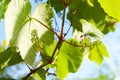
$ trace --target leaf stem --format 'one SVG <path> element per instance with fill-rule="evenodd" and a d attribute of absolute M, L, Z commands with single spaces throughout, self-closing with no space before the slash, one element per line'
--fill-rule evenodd
<path fill-rule="evenodd" d="M 63 40 L 63 41 L 72 46 L 77 47 L 84 47 L 82 48 L 87 47 L 89 46 L 79 45 L 73 44 L 65 40 Z"/>
<path fill-rule="evenodd" d="M 62 20 L 61 33 L 61 38 L 63 41 L 64 35 L 64 26 L 65 18 L 66 10 L 66 6 L 63 11 L 63 16 Z"/>
<path fill-rule="evenodd" d="M 29 69 L 31 72 L 32 70 L 28 65 L 26 62 L 25 64 Z"/>
<path fill-rule="evenodd" d="M 58 24 L 56 18 L 54 18 L 55 22 L 55 31 L 60 32 Z"/>
<path fill-rule="evenodd" d="M 70 30 L 71 26 L 72 25 L 70 25 L 67 31 L 64 35 L 64 39 Z"/>
<path fill-rule="evenodd" d="M 59 37 L 58 33 L 54 31 L 54 30 L 43 23 L 37 19 L 35 18 L 30 18 L 38 22 L 46 28 L 52 32 L 59 38 Z"/>
<path fill-rule="evenodd" d="M 45 64 L 44 64 L 35 69 L 31 70 L 29 74 L 23 78 L 23 80 L 27 80 L 28 77 L 32 74 L 36 72 L 43 67 L 49 64 L 47 63 Z"/>

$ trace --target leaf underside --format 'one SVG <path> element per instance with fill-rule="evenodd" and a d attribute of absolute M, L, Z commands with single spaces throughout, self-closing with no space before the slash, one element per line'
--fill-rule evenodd
<path fill-rule="evenodd" d="M 38 22 L 39 21 L 40 21 L 44 24 L 49 27 L 51 27 L 51 18 L 53 17 L 53 13 L 51 8 L 49 4 L 45 3 L 41 3 L 37 5 L 34 12 L 30 16 L 31 9 L 31 5 L 29 1 L 30 0 L 12 0 L 8 6 L 8 8 L 6 12 L 5 17 L 6 23 L 5 21 L 6 29 L 6 40 L 7 46 L 16 47 L 18 47 L 20 51 L 20 53 L 22 57 L 25 61 L 27 63 L 31 65 L 32 66 L 34 62 L 37 50 L 34 43 L 31 42 L 31 34 L 32 30 L 36 29 L 38 32 L 39 41 L 45 44 L 45 45 L 49 45 L 52 44 L 54 38 L 54 34 L 51 32 L 41 24 Z M 36 20 L 32 19 L 29 18 L 31 17 L 37 19 L 38 20 L 37 22 Z"/>

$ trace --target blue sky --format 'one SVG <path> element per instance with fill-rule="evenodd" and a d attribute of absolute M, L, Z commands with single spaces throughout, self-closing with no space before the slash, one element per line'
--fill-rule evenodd
<path fill-rule="evenodd" d="M 5 40 L 5 30 L 4 25 L 4 21 L 3 19 L 0 23 L 0 45 L 2 41 Z"/>

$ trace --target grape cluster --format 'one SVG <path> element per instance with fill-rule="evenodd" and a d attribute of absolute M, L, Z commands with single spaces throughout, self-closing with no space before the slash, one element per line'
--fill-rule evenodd
<path fill-rule="evenodd" d="M 39 39 L 38 34 L 36 29 L 34 29 L 31 34 L 31 39 L 32 43 L 35 43 L 37 47 L 38 45 L 39 47 Z"/>

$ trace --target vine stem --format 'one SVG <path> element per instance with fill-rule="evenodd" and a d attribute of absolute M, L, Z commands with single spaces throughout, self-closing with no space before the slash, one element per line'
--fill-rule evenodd
<path fill-rule="evenodd" d="M 56 34 L 56 35 L 58 38 L 59 39 L 57 44 L 52 54 L 51 58 L 49 62 L 45 64 L 41 64 L 38 68 L 31 70 L 29 74 L 23 78 L 23 80 L 27 80 L 27 78 L 31 75 L 36 72 L 43 67 L 49 64 L 52 64 L 53 59 L 54 61 L 54 56 L 57 50 L 61 45 L 64 39 L 64 26 L 65 18 L 66 10 L 66 6 L 64 6 L 63 15 L 62 21 L 61 32 L 60 36 L 59 37 L 58 33 L 53 30 L 49 27 L 47 26 L 43 23 L 35 18 L 30 18 L 38 22 L 49 30 L 55 34 Z"/>
<path fill-rule="evenodd" d="M 52 63 L 54 56 L 57 50 L 61 43 L 61 41 L 59 40 L 52 54 L 52 56 L 50 60 L 50 63 Z"/>
<path fill-rule="evenodd" d="M 61 33 L 57 44 L 52 54 L 52 56 L 50 60 L 50 62 L 51 64 L 53 60 L 54 62 L 53 58 L 54 60 L 54 56 L 57 50 L 61 45 L 63 41 L 64 37 L 64 25 L 65 19 L 66 7 L 64 7 L 63 13 L 62 24 L 61 29 Z"/>
<path fill-rule="evenodd" d="M 29 74 L 25 77 L 24 76 L 23 80 L 27 80 L 27 78 L 31 75 L 36 72 L 43 67 L 49 64 L 50 63 L 45 63 L 47 64 L 44 64 L 35 69 L 31 70 Z"/>

